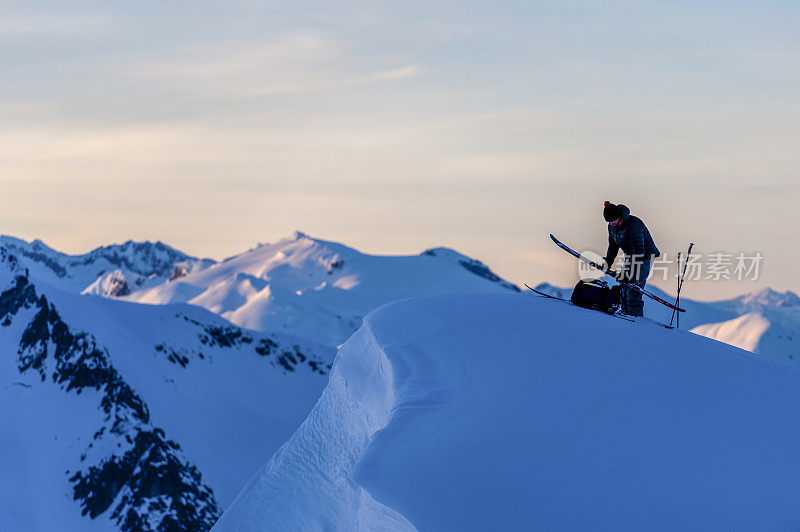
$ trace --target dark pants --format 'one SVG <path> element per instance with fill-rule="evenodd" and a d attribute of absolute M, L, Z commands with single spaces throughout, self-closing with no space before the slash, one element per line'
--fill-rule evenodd
<path fill-rule="evenodd" d="M 637 261 L 630 261 L 626 258 L 622 269 L 624 273 L 624 279 L 631 283 L 643 288 L 651 269 L 651 260 Z M 640 292 L 632 288 L 628 288 L 623 285 L 621 288 L 621 311 L 632 316 L 643 316 L 644 303 Z"/>

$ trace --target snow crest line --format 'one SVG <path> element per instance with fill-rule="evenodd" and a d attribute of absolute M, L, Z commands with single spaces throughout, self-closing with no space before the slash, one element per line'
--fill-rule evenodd
<path fill-rule="evenodd" d="M 213 531 L 265 530 L 376 530 L 409 531 L 416 530 L 401 514 L 375 500 L 357 481 L 355 474 L 375 435 L 389 425 L 395 406 L 394 372 L 393 366 L 371 327 L 368 319 L 364 324 L 342 347 L 331 371 L 328 385 L 306 420 L 290 439 L 250 481 L 216 524 Z"/>

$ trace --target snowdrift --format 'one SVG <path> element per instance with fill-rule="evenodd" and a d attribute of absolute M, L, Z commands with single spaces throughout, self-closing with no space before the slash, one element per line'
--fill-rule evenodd
<path fill-rule="evenodd" d="M 691 333 L 664 329 L 644 319 L 634 323 L 532 295 L 442 295 L 391 303 L 367 315 L 361 328 L 340 350 L 324 393 L 302 426 L 247 485 L 215 526 L 214 531 L 283 530 L 752 530 L 796 529 L 800 523 L 800 374 L 797 369 Z"/>

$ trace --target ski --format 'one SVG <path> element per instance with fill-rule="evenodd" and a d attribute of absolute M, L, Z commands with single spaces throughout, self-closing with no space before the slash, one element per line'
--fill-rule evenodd
<path fill-rule="evenodd" d="M 533 288 L 526 284 L 525 283 L 525 287 L 529 289 L 531 291 L 536 293 L 537 294 L 547 298 L 554 299 L 562 301 L 570 301 L 566 299 L 556 296 L 542 292 Z"/>
<path fill-rule="evenodd" d="M 614 277 L 614 272 L 608 268 L 593 261 L 583 256 L 559 241 L 552 233 L 550 237 L 556 245 L 570 254 L 593 267 L 602 271 L 606 274 Z M 685 312 L 685 310 L 636 285 L 625 281 L 617 281 L 624 286 L 633 289 L 650 298 L 678 312 Z"/>
<path fill-rule="evenodd" d="M 570 300 L 542 292 L 533 288 L 526 284 L 525 283 L 526 288 L 540 296 L 550 299 L 567 302 L 571 305 L 575 306 Z M 603 312 L 604 314 L 631 322 L 635 322 L 635 320 L 621 316 L 617 314 L 610 314 Z"/>
<path fill-rule="evenodd" d="M 674 330 L 676 328 L 672 326 L 664 323 L 661 323 L 651 318 L 645 317 L 644 318 L 644 319 L 655 325 L 662 327 L 666 329 Z"/>

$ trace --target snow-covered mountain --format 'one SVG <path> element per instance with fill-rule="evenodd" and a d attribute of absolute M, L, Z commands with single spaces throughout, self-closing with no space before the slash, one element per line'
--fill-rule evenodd
<path fill-rule="evenodd" d="M 408 300 L 387 305 L 365 317 L 363 327 L 342 347 L 323 395 L 303 425 L 253 478 L 216 525 L 214 531 L 297 530 L 774 530 L 790 528 L 800 521 L 796 500 L 800 470 L 800 370 L 684 331 L 664 329 L 642 319 L 637 324 L 532 295 L 459 295 Z"/>
<path fill-rule="evenodd" d="M 681 327 L 696 333 L 767 357 L 800 365 L 800 297 L 791 291 L 780 293 L 768 288 L 761 291 L 743 295 L 732 299 L 707 302 L 681 298 L 681 307 L 687 310 L 680 318 Z M 662 305 L 649 301 L 645 297 L 645 316 L 665 323 L 670 321 L 672 311 Z M 546 293 L 569 299 L 572 290 L 542 283 L 535 288 Z M 666 293 L 653 286 L 648 286 L 649 290 L 670 301 L 674 299 L 674 295 Z"/>
<path fill-rule="evenodd" d="M 0 252 L 0 348 L 8 355 L 0 367 L 0 402 L 9 406 L 1 411 L 0 469 L 9 473 L 0 480 L 0 522 L 14 530 L 207 530 L 261 464 L 286 441 L 307 415 L 325 386 L 337 343 L 341 343 L 369 310 L 391 299 L 444 292 L 475 291 L 512 293 L 516 288 L 496 276 L 482 264 L 446 248 L 430 250 L 417 257 L 371 257 L 341 245 L 298 236 L 271 246 L 262 246 L 217 265 L 186 256 L 162 244 L 136 243 L 105 247 L 83 256 L 69 256 L 52 250 L 40 242 L 27 243 L 5 236 Z M 199 289 L 202 297 L 166 299 L 155 305 L 140 302 L 141 295 L 172 294 Z M 244 329 L 224 319 L 238 310 L 241 322 L 260 325 L 262 332 Z M 138 284 L 154 288 L 128 294 Z M 262 285 L 252 295 L 243 288 Z M 258 321 L 259 311 L 271 318 Z"/>
<path fill-rule="evenodd" d="M 246 331 L 201 308 L 188 305 L 152 306 L 76 294 L 39 281 L 8 251 L 0 247 L 0 352 L 0 420 L 0 529 L 15 531 L 158 530 L 207 531 L 256 468 L 290 436 L 320 396 L 334 353 L 332 349 L 287 334 Z"/>
<path fill-rule="evenodd" d="M 800 297 L 789 291 L 782 293 L 766 289 L 757 293 L 745 295 L 730 300 L 711 303 L 718 308 L 728 311 L 733 317 L 715 322 L 711 321 L 694 327 L 693 332 L 757 353 L 800 364 Z"/>
<path fill-rule="evenodd" d="M 193 271 L 203 269 L 215 263 L 212 259 L 199 259 L 191 257 L 160 242 L 140 242 L 128 241 L 124 243 L 104 246 L 82 255 L 69 255 L 54 250 L 39 240 L 29 242 L 4 234 L 0 239 L 0 245 L 14 254 L 22 265 L 27 268 L 39 280 L 70 291 L 90 293 L 110 297 L 122 296 L 134 291 L 185 275 Z"/>
<path fill-rule="evenodd" d="M 415 256 L 373 256 L 337 243 L 316 239 L 298 232 L 291 238 L 260 246 L 220 262 L 190 257 L 159 242 L 104 246 L 86 255 L 70 256 L 54 251 L 39 241 L 29 243 L 6 236 L 0 238 L 39 279 L 67 290 L 152 304 L 188 303 L 206 308 L 243 327 L 264 331 L 285 331 L 331 346 L 339 345 L 360 326 L 362 315 L 391 300 L 435 294 L 516 291 L 517 287 L 498 277 L 484 264 L 445 247 L 432 249 Z M 703 302 L 684 298 L 681 325 L 698 333 L 761 354 L 788 360 L 800 359 L 796 343 L 800 333 L 800 297 L 790 292 L 783 294 L 768 290 L 723 301 Z M 669 321 L 671 310 L 653 303 L 646 305 L 646 315 L 660 321 Z M 571 290 L 541 284 L 541 290 L 568 297 Z M 657 294 L 673 297 L 651 286 Z"/>
<path fill-rule="evenodd" d="M 447 248 L 430 249 L 416 256 L 379 256 L 362 253 L 339 243 L 327 242 L 299 233 L 273 244 L 263 245 L 186 276 L 126 295 L 125 300 L 154 304 L 184 302 L 204 307 L 243 327 L 264 331 L 286 331 L 328 345 L 336 346 L 345 341 L 360 325 L 363 315 L 383 304 L 398 299 L 438 294 L 476 292 L 502 293 L 518 291 L 517 287 L 500 278 L 482 263 Z"/>
<path fill-rule="evenodd" d="M 189 257 L 159 242 L 105 246 L 81 257 L 62 254 L 36 242 L 0 237 L 0 346 L 7 355 L 0 366 L 0 420 L 0 469 L 10 472 L 0 478 L 0 521 L 15 530 L 207 530 L 262 463 L 296 433 L 240 497 L 220 527 L 247 530 L 252 519 L 289 527 L 377 528 L 443 525 L 411 495 L 412 485 L 369 484 L 370 468 L 384 468 L 370 460 L 378 428 L 386 438 L 405 425 L 391 425 L 405 414 L 462 396 L 436 379 L 455 369 L 401 357 L 376 367 L 364 357 L 391 350 L 409 330 L 427 330 L 414 316 L 387 310 L 442 301 L 453 307 L 421 312 L 433 327 L 441 312 L 447 331 L 410 339 L 403 349 L 426 345 L 443 358 L 456 348 L 468 354 L 482 345 L 495 365 L 526 375 L 537 370 L 516 359 L 502 339 L 492 346 L 447 336 L 459 328 L 447 316 L 468 321 L 478 330 L 486 323 L 500 326 L 495 318 L 472 322 L 473 300 L 508 301 L 508 310 L 537 325 L 561 318 L 550 335 L 569 325 L 571 336 L 590 344 L 600 334 L 562 310 L 569 307 L 518 307 L 535 303 L 482 263 L 448 248 L 435 248 L 414 256 L 375 256 L 299 233 L 294 237 L 258 247 L 220 262 Z M 800 364 L 794 345 L 800 329 L 800 297 L 768 290 L 722 302 L 683 301 L 682 327 L 774 359 Z M 358 329 L 336 362 L 340 370 L 304 426 L 295 432 L 321 394 L 337 347 Z M 625 333 L 636 339 L 670 332 L 644 322 Z M 306 471 L 307 452 L 340 453 L 338 458 L 326 457 L 315 471 Z M 578 314 L 578 319 L 617 327 L 627 323 L 596 313 Z M 651 318 L 668 322 L 670 310 L 650 303 L 645 310 Z M 314 497 L 339 497 L 321 518 Z M 358 382 L 380 377 L 392 381 L 387 392 Z M 410 300 L 375 313 L 361 329 L 363 315 L 394 300 Z M 568 297 L 571 290 L 540 284 L 541 290 Z M 486 295 L 427 299 L 423 296 L 467 293 Z M 385 459 L 403 463 L 397 448 Z M 435 421 L 445 428 L 451 412 Z M 552 338 L 545 348 L 562 349 Z M 341 406 L 342 392 L 352 404 Z M 681 339 L 674 349 L 688 349 Z M 539 313 L 556 308 L 553 317 Z M 288 488 L 293 497 L 278 496 Z M 492 425 L 482 417 L 471 421 Z"/>

